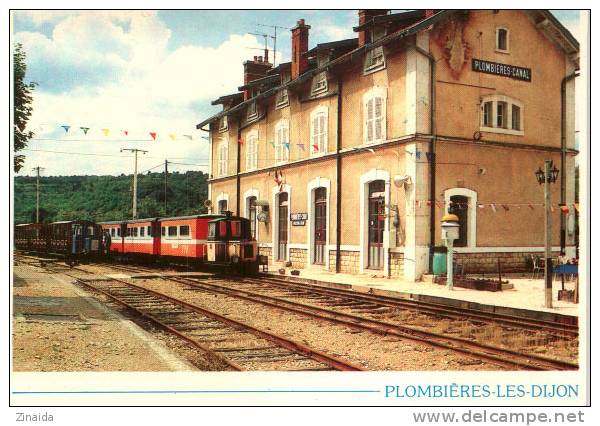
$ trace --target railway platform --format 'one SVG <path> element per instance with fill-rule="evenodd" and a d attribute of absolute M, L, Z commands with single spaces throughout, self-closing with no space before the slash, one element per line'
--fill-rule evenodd
<path fill-rule="evenodd" d="M 553 289 L 554 296 L 553 307 L 549 309 L 544 306 L 544 279 L 530 279 L 528 274 L 520 274 L 502 278 L 514 286 L 513 288 L 495 292 L 456 287 L 451 291 L 444 286 L 427 280 L 419 282 L 409 282 L 396 278 L 387 278 L 370 274 L 357 274 L 337 273 L 314 269 L 301 269 L 299 276 L 292 276 L 288 267 L 285 276 L 280 274 L 275 270 L 271 270 L 266 274 L 293 281 L 332 287 L 349 288 L 358 292 L 366 292 L 388 296 L 422 300 L 434 303 L 453 306 L 460 305 L 484 311 L 502 312 L 508 315 L 550 320 L 554 316 L 564 316 L 573 321 L 577 321 L 580 309 L 579 304 L 562 301 L 558 301 L 558 292 L 561 287 L 560 281 L 555 281 Z M 574 282 L 565 282 L 565 289 L 574 289 Z"/>
<path fill-rule="evenodd" d="M 49 274 L 35 267 L 16 264 L 14 271 L 13 297 L 14 301 L 13 339 L 14 371 L 188 371 L 195 370 L 194 366 L 177 356 L 164 345 L 132 322 L 115 311 L 98 302 L 59 274 Z"/>

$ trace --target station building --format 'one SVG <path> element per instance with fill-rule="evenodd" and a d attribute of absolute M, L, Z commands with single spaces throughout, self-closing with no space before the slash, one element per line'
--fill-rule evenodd
<path fill-rule="evenodd" d="M 273 67 L 266 55 L 244 62 L 244 85 L 212 102 L 224 108 L 196 126 L 209 131 L 210 155 L 209 199 L 212 212 L 229 210 L 250 218 L 261 251 L 276 268 L 280 265 L 417 280 L 431 268 L 433 248 L 444 244 L 440 237 L 440 219 L 451 207 L 460 218 L 460 239 L 455 242 L 457 257 L 468 272 L 495 270 L 499 258 L 504 271 L 526 268 L 531 255 L 544 252 L 544 194 L 533 173 L 551 159 L 559 170 L 559 180 L 551 186 L 553 203 L 568 206 L 553 209 L 553 249 L 573 253 L 574 237 L 574 169 L 574 81 L 578 67 L 579 44 L 549 11 L 461 10 L 420 10 L 391 14 L 384 10 L 359 10 L 355 38 L 319 44 L 309 49 L 310 26 L 301 18 L 291 31 L 292 61 Z"/>

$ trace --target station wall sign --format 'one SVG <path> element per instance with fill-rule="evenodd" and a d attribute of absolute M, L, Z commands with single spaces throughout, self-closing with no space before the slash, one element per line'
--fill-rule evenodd
<path fill-rule="evenodd" d="M 529 68 L 521 67 L 499 63 L 473 58 L 472 61 L 472 71 L 503 76 L 527 82 L 531 82 L 531 69 Z"/>
<path fill-rule="evenodd" d="M 290 218 L 292 226 L 305 226 L 306 222 L 307 219 L 308 221 L 308 214 L 306 213 L 292 213 L 291 215 L 290 213 Z"/>

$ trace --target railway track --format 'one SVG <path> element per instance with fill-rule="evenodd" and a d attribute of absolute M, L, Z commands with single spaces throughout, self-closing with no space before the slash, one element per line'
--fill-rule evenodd
<path fill-rule="evenodd" d="M 570 362 L 523 353 L 513 350 L 500 348 L 476 342 L 461 338 L 448 336 L 384 321 L 378 320 L 299 302 L 220 284 L 212 282 L 200 281 L 192 278 L 172 277 L 165 277 L 165 279 L 187 285 L 201 291 L 223 294 L 232 297 L 303 315 L 356 329 L 386 336 L 395 336 L 399 338 L 408 339 L 431 346 L 450 350 L 461 353 L 475 359 L 484 360 L 503 367 L 531 370 L 578 370 L 578 365 Z M 316 295 L 312 297 L 325 297 Z"/>
<path fill-rule="evenodd" d="M 229 370 L 238 371 L 364 371 L 362 367 L 313 349 L 301 343 L 226 317 L 218 313 L 186 302 L 159 292 L 144 288 L 120 279 L 108 278 L 89 278 L 90 272 L 82 268 L 74 267 L 56 268 L 56 264 L 44 269 L 64 274 L 74 279 L 80 284 L 131 310 L 141 317 L 177 336 L 205 354 L 208 358 Z M 38 264 L 20 261 L 30 266 L 42 267 Z"/>
<path fill-rule="evenodd" d="M 312 285 L 308 286 L 277 279 L 252 279 L 212 278 L 200 281 L 192 278 L 165 276 L 164 279 L 184 284 L 198 290 L 211 293 L 219 293 L 232 297 L 288 311 L 344 326 L 381 335 L 391 335 L 401 338 L 415 340 L 434 347 L 456 351 L 475 359 L 484 360 L 505 367 L 532 370 L 571 370 L 579 368 L 577 364 L 569 362 L 492 346 L 457 337 L 452 337 L 356 314 L 386 313 L 390 310 L 407 307 L 416 311 L 420 310 L 420 302 L 411 301 L 376 295 L 372 295 Z M 458 319 L 463 309 L 457 308 L 445 313 L 446 306 L 429 306 L 428 314 Z M 511 317 L 504 318 L 500 317 L 494 321 L 505 326 L 519 327 L 523 324 Z M 154 271 L 151 269 L 119 265 L 117 269 L 135 273 Z M 478 318 L 478 314 L 466 309 L 465 315 L 473 315 L 465 319 L 490 323 L 484 318 Z M 296 298 L 313 300 L 323 307 L 291 300 Z M 535 329 L 536 324 L 533 320 L 521 328 Z M 274 287 L 285 294 L 278 297 L 272 296 Z M 549 331 L 553 323 L 542 324 L 540 329 Z M 353 313 L 339 312 L 340 308 L 351 309 Z M 269 291 L 272 295 L 262 294 L 258 291 Z M 239 284 L 243 284 L 247 289 L 239 288 Z M 563 324 L 559 326 L 567 330 Z"/>

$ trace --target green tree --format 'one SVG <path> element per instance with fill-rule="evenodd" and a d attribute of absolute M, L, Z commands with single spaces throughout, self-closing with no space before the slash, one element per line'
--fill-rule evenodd
<path fill-rule="evenodd" d="M 31 131 L 26 131 L 26 126 L 32 112 L 32 92 L 36 85 L 36 82 L 24 83 L 27 68 L 25 60 L 26 55 L 21 44 L 17 42 L 14 47 L 13 57 L 14 99 L 14 149 L 15 153 L 14 160 L 14 169 L 17 174 L 22 167 L 25 156 L 21 154 L 15 154 L 26 147 L 28 142 L 35 134 Z"/>

